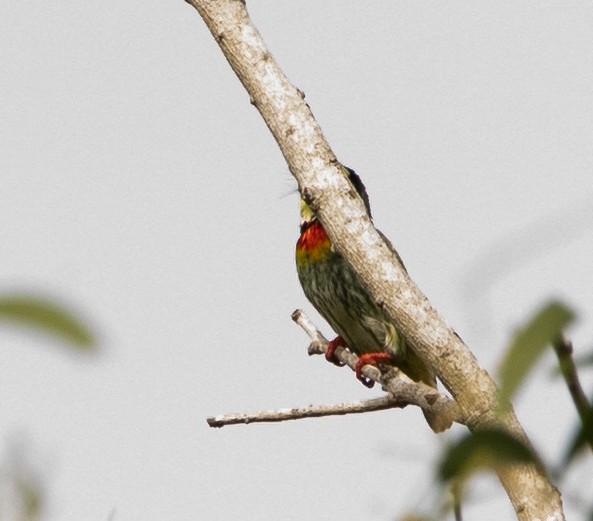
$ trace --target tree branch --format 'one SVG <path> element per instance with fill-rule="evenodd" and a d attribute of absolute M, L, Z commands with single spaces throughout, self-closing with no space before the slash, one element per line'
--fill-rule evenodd
<path fill-rule="evenodd" d="M 260 422 L 277 422 L 309 418 L 363 413 L 403 407 L 404 405 L 395 398 L 389 395 L 378 398 L 362 401 L 328 406 L 326 405 L 304 407 L 300 408 L 282 409 L 271 411 L 265 411 L 249 414 L 242 413 L 225 415 L 207 418 L 207 422 L 210 427 L 219 428 L 227 425 L 242 424 L 246 424 Z"/>
<path fill-rule="evenodd" d="M 187 0 L 198 11 L 275 138 L 298 184 L 302 195 L 317 213 L 334 246 L 351 265 L 375 302 L 382 306 L 397 328 L 421 358 L 431 366 L 459 406 L 471 430 L 495 426 L 505 429 L 528 445 L 528 440 L 511 407 L 498 408 L 497 388 L 489 374 L 479 366 L 476 359 L 458 335 L 446 323 L 401 267 L 396 257 L 372 224 L 361 200 L 343 176 L 332 152 L 300 91 L 291 85 L 267 49 L 260 34 L 250 20 L 243 0 Z M 549 521 L 564 519 L 560 495 L 542 470 L 536 464 L 507 466 L 499 471 L 499 478 L 509 497 L 520 520 L 545 519 Z"/>

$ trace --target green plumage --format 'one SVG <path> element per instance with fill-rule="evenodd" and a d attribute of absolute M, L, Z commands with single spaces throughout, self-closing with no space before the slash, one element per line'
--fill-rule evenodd
<path fill-rule="evenodd" d="M 301 202 L 302 213 L 301 232 L 296 251 L 298 276 L 306 297 L 327 321 L 333 329 L 345 342 L 351 351 L 358 355 L 367 353 L 388 352 L 395 355 L 394 362 L 407 376 L 416 381 L 421 381 L 436 388 L 436 379 L 433 373 L 409 347 L 385 313 L 370 297 L 358 277 L 344 258 L 334 250 L 328 237 L 316 216 L 305 203 Z M 350 169 L 344 169 L 345 174 L 361 196 L 370 215 L 370 208 L 365 188 L 357 174 Z M 427 420 L 432 424 L 432 419 L 427 416 Z"/>

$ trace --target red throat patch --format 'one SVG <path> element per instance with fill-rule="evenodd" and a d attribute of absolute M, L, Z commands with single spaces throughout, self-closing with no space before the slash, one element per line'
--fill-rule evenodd
<path fill-rule="evenodd" d="M 300 265 L 323 260 L 332 250 L 331 242 L 320 222 L 316 221 L 301 234 L 297 243 L 296 250 L 297 261 Z"/>

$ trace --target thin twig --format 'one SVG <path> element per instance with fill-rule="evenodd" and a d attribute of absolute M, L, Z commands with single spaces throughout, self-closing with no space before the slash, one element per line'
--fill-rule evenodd
<path fill-rule="evenodd" d="M 242 413 L 225 415 L 207 418 L 207 422 L 210 427 L 220 428 L 227 425 L 242 424 L 246 424 L 260 422 L 277 422 L 307 418 L 363 413 L 401 407 L 401 403 L 391 396 L 387 396 L 363 401 L 326 406 L 328 405 L 323 405 L 289 409 L 282 409 L 269 411 L 265 411 L 249 414 Z"/>
<path fill-rule="evenodd" d="M 568 339 L 561 337 L 552 344 L 558 357 L 560 370 L 569 390 L 571 396 L 582 422 L 589 417 L 591 410 L 591 406 L 583 390 L 579 379 L 577 370 L 573 358 L 573 345 Z"/>

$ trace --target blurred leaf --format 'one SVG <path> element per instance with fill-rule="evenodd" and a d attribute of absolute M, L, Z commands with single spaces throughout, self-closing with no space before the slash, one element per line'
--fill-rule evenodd
<path fill-rule="evenodd" d="M 9 296 L 0 296 L 0 320 L 22 325 L 33 328 L 41 332 L 55 336 L 80 350 L 91 351 L 95 349 L 95 342 L 93 333 L 82 321 L 63 307 L 46 299 L 33 297 L 25 295 L 11 295 Z"/>
<path fill-rule="evenodd" d="M 0 461 L 0 520 L 11 519 L 21 521 L 36 521 L 41 520 L 46 502 L 44 481 L 37 458 L 33 458 L 31 450 L 25 439 L 19 437 L 16 442 L 9 439 L 7 447 L 2 450 L 2 461 Z"/>
<path fill-rule="evenodd" d="M 506 464 L 525 462 L 537 462 L 531 449 L 505 431 L 496 429 L 484 430 L 468 435 L 447 450 L 440 464 L 438 474 L 441 481 L 446 481 L 454 479 L 463 479 L 480 470 L 495 470 Z"/>
<path fill-rule="evenodd" d="M 561 464 L 561 471 L 565 469 L 575 458 L 580 453 L 584 446 L 588 444 L 591 450 L 593 451 L 593 408 L 589 408 L 587 415 L 583 419 L 575 435 L 573 435 L 572 440 Z"/>
<path fill-rule="evenodd" d="M 44 504 L 44 500 L 40 485 L 35 480 L 28 476 L 22 476 L 15 482 L 16 491 L 14 492 L 20 496 L 20 501 L 24 519 L 28 521 L 35 521 L 41 518 L 41 516 Z"/>
<path fill-rule="evenodd" d="M 510 401 L 526 377 L 543 353 L 546 347 L 550 346 L 554 340 L 558 338 L 564 329 L 574 321 L 576 315 L 568 307 L 558 302 L 551 302 L 546 305 L 522 328 L 517 332 L 513 341 L 506 353 L 501 365 L 500 372 L 502 402 Z"/>

